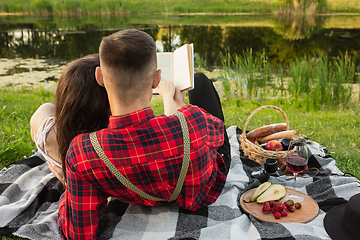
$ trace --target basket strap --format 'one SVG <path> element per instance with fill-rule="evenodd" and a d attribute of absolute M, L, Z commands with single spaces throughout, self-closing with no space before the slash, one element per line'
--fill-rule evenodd
<path fill-rule="evenodd" d="M 155 197 L 148 194 L 144 192 L 137 187 L 133 184 L 123 175 L 119 171 L 108 158 L 101 147 L 95 132 L 90 133 L 90 139 L 93 146 L 96 152 L 100 158 L 114 175 L 124 186 L 136 193 L 143 198 L 155 201 L 165 201 L 172 202 L 177 198 L 181 191 L 188 170 L 190 157 L 190 142 L 189 133 L 185 117 L 182 113 L 177 111 L 174 115 L 176 115 L 179 119 L 183 134 L 183 139 L 184 151 L 183 162 L 180 173 L 179 178 L 175 187 L 174 191 L 169 199 L 170 200 Z"/>

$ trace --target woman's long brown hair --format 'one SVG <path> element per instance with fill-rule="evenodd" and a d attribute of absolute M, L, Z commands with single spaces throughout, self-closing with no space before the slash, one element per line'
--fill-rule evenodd
<path fill-rule="evenodd" d="M 73 138 L 79 134 L 103 129 L 107 126 L 110 114 L 110 109 L 107 94 L 105 88 L 100 86 L 95 79 L 95 71 L 96 67 L 100 66 L 99 54 L 93 54 L 73 61 L 69 63 L 58 80 L 58 84 L 56 92 L 56 119 L 57 138 L 60 156 L 62 160 L 64 176 L 66 176 L 65 160 L 68 148 Z"/>

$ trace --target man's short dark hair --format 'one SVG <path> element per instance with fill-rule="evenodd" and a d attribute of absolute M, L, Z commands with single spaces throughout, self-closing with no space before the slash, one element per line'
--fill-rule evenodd
<path fill-rule="evenodd" d="M 103 38 L 102 42 L 101 42 L 99 51 L 101 68 L 105 68 L 107 72 L 111 77 L 111 81 L 120 91 L 126 95 L 131 92 L 136 94 L 136 91 L 140 90 L 147 86 L 146 84 L 152 84 L 147 81 L 155 72 L 157 67 L 156 50 L 156 46 L 153 38 L 148 34 L 142 31 L 134 29 L 129 29 L 117 32 L 109 36 Z"/>

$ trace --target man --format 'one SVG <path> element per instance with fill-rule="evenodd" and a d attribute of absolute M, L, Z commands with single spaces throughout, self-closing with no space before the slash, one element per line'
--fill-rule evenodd
<path fill-rule="evenodd" d="M 204 207 L 216 201 L 224 186 L 230 162 L 228 141 L 223 142 L 226 135 L 220 102 L 211 82 L 203 75 L 196 75 L 195 89 L 188 96 L 200 97 L 199 101 L 209 102 L 200 95 L 209 87 L 212 92 L 204 94 L 213 97 L 218 105 L 212 114 L 195 105 L 185 104 L 184 95 L 171 84 L 160 84 L 160 92 L 164 100 L 165 115 L 155 116 L 150 104 L 153 89 L 158 87 L 161 77 L 161 70 L 157 69 L 156 48 L 152 37 L 141 31 L 132 29 L 118 32 L 102 39 L 99 50 L 100 58 L 100 67 L 96 69 L 97 82 L 107 90 L 112 115 L 109 120 L 108 128 L 99 131 L 90 139 L 89 133 L 82 134 L 74 138 L 69 148 L 66 160 L 67 187 L 60 201 L 59 222 L 60 233 L 64 239 L 96 239 L 98 226 L 107 206 L 107 197 L 113 196 L 131 204 L 151 206 L 166 204 L 167 199 L 174 200 L 176 204 L 185 209 L 194 210 Z M 179 114 L 171 115 L 176 109 L 185 118 L 190 144 L 189 163 L 183 183 L 178 194 L 174 194 L 185 159 L 184 139 L 188 136 L 183 132 Z M 149 198 L 140 195 L 120 182 L 113 171 L 117 171 Z M 116 170 L 110 170 L 104 158 L 108 159 Z M 99 147 L 94 149 L 95 140 L 99 142 Z M 100 147 L 106 157 L 97 152 Z M 221 120 L 213 115 L 220 115 Z M 205 84 L 202 88 L 199 84 Z"/>

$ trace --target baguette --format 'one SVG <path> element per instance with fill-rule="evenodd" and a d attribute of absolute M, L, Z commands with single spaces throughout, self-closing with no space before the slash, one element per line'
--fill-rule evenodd
<path fill-rule="evenodd" d="M 267 136 L 271 134 L 287 130 L 287 124 L 285 123 L 275 123 L 277 124 L 272 124 L 263 126 L 253 130 L 247 133 L 246 136 L 249 139 L 256 139 L 262 137 Z"/>
<path fill-rule="evenodd" d="M 295 140 L 299 139 L 299 133 L 295 130 L 286 130 L 288 131 L 283 131 L 268 135 L 269 136 L 266 136 L 258 138 L 257 139 L 258 142 L 261 143 L 276 139 L 287 138 L 291 140 Z"/>

